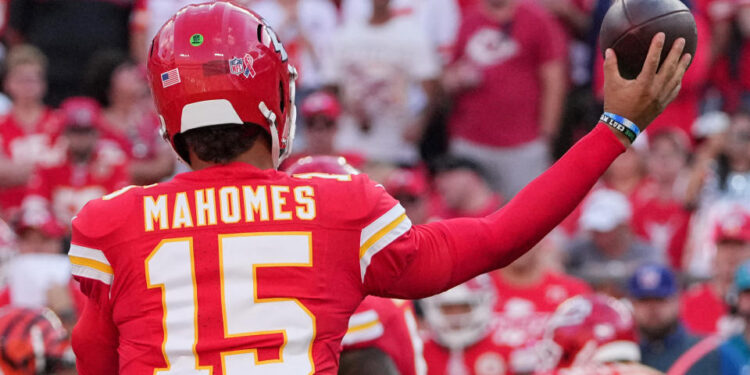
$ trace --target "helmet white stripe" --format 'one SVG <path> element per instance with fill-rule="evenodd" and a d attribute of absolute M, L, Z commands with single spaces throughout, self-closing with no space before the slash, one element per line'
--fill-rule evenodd
<path fill-rule="evenodd" d="M 211 126 L 219 124 L 243 124 L 243 122 L 229 100 L 223 99 L 217 99 L 213 100 L 206 100 L 188 104 L 183 107 L 181 119 L 181 133 L 194 129 L 207 126 Z"/>

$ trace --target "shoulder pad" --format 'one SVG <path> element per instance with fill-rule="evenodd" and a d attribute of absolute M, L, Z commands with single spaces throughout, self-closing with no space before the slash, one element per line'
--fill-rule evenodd
<path fill-rule="evenodd" d="M 136 186 L 129 186 L 104 196 L 105 197 L 89 201 L 79 212 L 73 219 L 73 224 L 77 230 L 87 237 L 92 238 L 99 238 L 107 235 L 113 232 L 125 222 L 130 214 L 134 205 L 136 192 L 142 190 L 142 187 Z"/>

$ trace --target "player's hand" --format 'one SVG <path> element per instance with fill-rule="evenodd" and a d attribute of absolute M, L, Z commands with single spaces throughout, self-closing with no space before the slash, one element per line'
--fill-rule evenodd
<path fill-rule="evenodd" d="M 680 89 L 682 79 L 688 67 L 692 57 L 688 54 L 682 54 L 686 42 L 682 37 L 675 41 L 667 57 L 659 69 L 659 64 L 661 53 L 665 43 L 665 33 L 657 33 L 651 43 L 642 71 L 635 80 L 626 80 L 619 74 L 616 56 L 614 50 L 608 49 L 605 54 L 604 71 L 604 110 L 624 117 L 635 123 L 643 131 L 666 107 L 669 103 L 675 99 Z"/>

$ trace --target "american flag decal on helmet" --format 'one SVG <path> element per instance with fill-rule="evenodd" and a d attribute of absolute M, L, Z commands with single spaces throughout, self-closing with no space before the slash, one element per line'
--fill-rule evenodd
<path fill-rule="evenodd" d="M 181 82 L 178 67 L 169 71 L 165 72 L 161 74 L 161 79 L 163 88 L 166 88 L 172 86 Z"/>

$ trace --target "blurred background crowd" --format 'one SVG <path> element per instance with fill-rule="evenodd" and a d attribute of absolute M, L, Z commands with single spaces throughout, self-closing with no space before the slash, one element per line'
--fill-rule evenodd
<path fill-rule="evenodd" d="M 599 25 L 612 0 L 236 0 L 261 14 L 278 33 L 299 73 L 296 153 L 285 165 L 309 155 L 337 155 L 383 184 L 404 206 L 415 224 L 446 218 L 483 216 L 501 207 L 595 125 L 602 110 L 602 57 L 597 45 Z M 717 342 L 688 374 L 748 374 L 750 368 L 750 290 L 750 271 L 738 266 L 750 258 L 750 0 L 683 0 L 697 18 L 699 46 L 678 98 L 612 166 L 582 205 L 535 249 L 509 267 L 491 274 L 492 297 L 463 299 L 443 309 L 439 300 L 416 305 L 419 313 L 460 316 L 458 326 L 472 325 L 479 333 L 450 344 L 434 319 L 421 322 L 428 368 L 436 360 L 434 374 L 530 374 L 538 370 L 535 343 L 543 337 L 545 324 L 558 305 L 571 296 L 597 291 L 631 302 L 644 362 L 665 372 L 704 335 Z M 87 201 L 131 184 L 149 185 L 186 170 L 159 135 L 160 122 L 147 87 L 145 68 L 151 39 L 161 25 L 189 0 L 0 0 L 0 21 L 2 81 L 0 105 L 0 306 L 53 310 L 68 330 L 74 325 L 83 301 L 70 275 L 66 251 L 71 219 Z M 498 355 L 487 358 L 468 350 L 478 345 Z M 450 356 L 439 360 L 436 350 L 441 346 Z M 481 305 L 492 305 L 483 315 Z"/>

